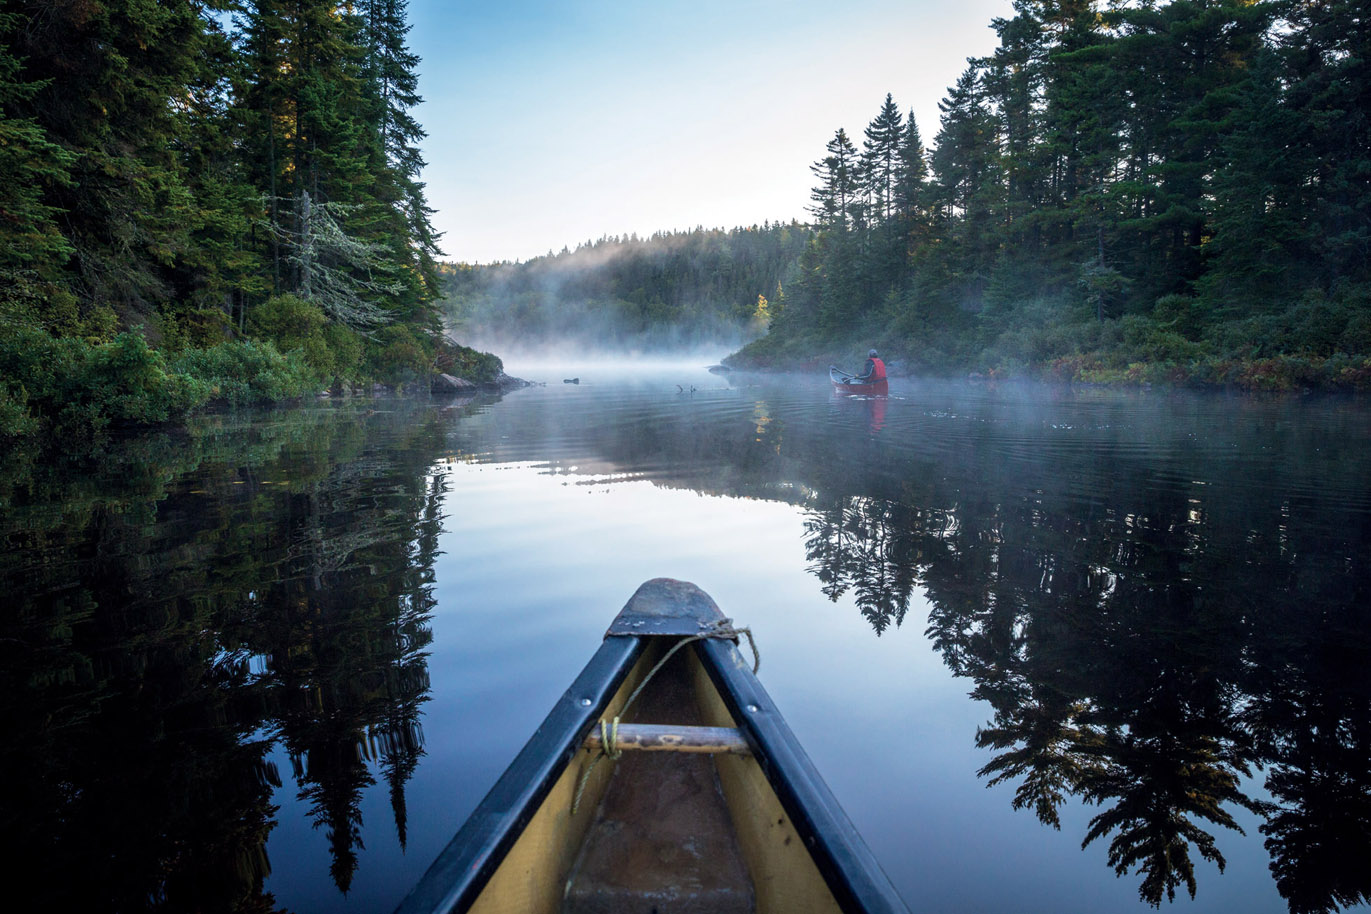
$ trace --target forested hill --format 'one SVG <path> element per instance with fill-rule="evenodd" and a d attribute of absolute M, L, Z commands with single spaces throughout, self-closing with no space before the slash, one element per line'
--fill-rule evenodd
<path fill-rule="evenodd" d="M 993 20 L 1000 46 L 986 58 L 974 59 L 946 96 L 932 150 L 925 149 L 919 128 L 889 97 L 859 138 L 838 130 L 817 164 L 811 211 L 817 232 L 767 336 L 731 358 L 736 365 L 820 365 L 878 345 L 916 371 L 1033 373 L 1083 380 L 1190 380 L 1268 387 L 1320 384 L 1371 387 L 1371 22 L 1364 0 L 1305 2 L 1233 0 L 1117 3 L 1015 0 L 1013 17 Z"/>
<path fill-rule="evenodd" d="M 439 255 L 420 178 L 417 59 L 407 48 L 406 0 L 212 2 L 121 0 L 81 3 L 11 0 L 0 7 L 0 440 L 47 426 L 85 432 L 112 422 L 161 420 L 212 399 L 269 401 L 342 381 L 401 381 L 428 373 L 436 360 L 452 357 L 440 343 L 435 259 Z"/>
<path fill-rule="evenodd" d="M 734 346 L 765 331 L 772 308 L 783 305 L 786 286 L 798 267 L 799 256 L 812 236 L 808 226 L 774 223 L 730 230 L 712 229 L 605 238 L 524 262 L 487 265 L 443 264 L 448 313 L 463 336 L 493 350 L 638 351 L 724 343 Z"/>

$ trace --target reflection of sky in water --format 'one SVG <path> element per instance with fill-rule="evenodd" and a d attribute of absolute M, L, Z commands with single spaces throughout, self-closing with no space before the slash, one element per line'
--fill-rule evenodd
<path fill-rule="evenodd" d="M 275 872 L 268 886 L 282 904 L 298 910 L 371 910 L 393 905 L 395 885 L 413 883 L 507 764 L 596 647 L 610 619 L 641 581 L 664 574 L 700 584 L 738 624 L 752 626 L 762 653 L 761 679 L 866 840 L 915 911 L 1140 911 L 1136 877 L 1116 878 L 1105 862 L 1105 840 L 1081 852 L 1080 841 L 1093 810 L 1068 800 L 1060 832 L 1043 827 L 1028 813 L 1011 810 L 1009 786 L 988 790 L 976 773 L 990 754 L 973 746 L 976 729 L 990 716 L 986 705 L 968 699 L 969 681 L 954 680 L 923 634 L 928 610 L 918 591 L 904 624 L 876 637 L 849 594 L 830 604 L 806 566 L 802 509 L 785 503 L 705 495 L 683 488 L 665 488 L 586 459 L 574 430 L 562 431 L 566 457 L 508 463 L 444 463 L 448 484 L 431 657 L 432 698 L 423 711 L 427 755 L 408 787 L 410 834 L 408 852 L 400 856 L 383 788 L 371 789 L 363 805 L 366 847 L 352 892 L 344 900 L 310 888 L 329 868 L 325 841 L 290 805 L 291 784 L 276 795 L 284 807 L 270 848 Z M 1269 876 L 1255 821 L 1238 810 L 1247 838 L 1219 830 L 1216 836 L 1229 864 L 1223 876 L 1209 863 L 1198 862 L 1199 894 L 1194 904 L 1181 894 L 1170 911 L 1285 911 Z M 496 426 L 519 406 L 517 395 L 471 421 Z M 741 418 L 755 425 L 757 412 L 750 397 L 734 395 Z M 494 449 L 524 454 L 526 448 L 500 432 Z"/>
<path fill-rule="evenodd" d="M 1137 781 L 1101 794 L 1182 809 L 1234 755 L 1269 765 L 1242 789 L 1259 798 L 1267 778 L 1286 813 L 1271 822 L 1298 839 L 1276 858 L 1361 876 L 1368 772 L 1358 738 L 1371 718 L 1364 569 L 1371 563 L 1371 423 L 1366 402 L 1340 398 L 1272 398 L 897 381 L 890 400 L 835 397 L 823 377 L 726 378 L 680 364 L 606 373 L 587 362 L 576 385 L 552 382 L 495 399 L 356 401 L 201 417 L 182 433 L 124 434 L 97 458 L 4 466 L 3 579 L 15 608 L 0 619 L 13 736 L 4 748 L 27 790 L 11 793 L 13 860 L 88 873 L 83 883 L 30 879 L 40 898 L 97 893 L 122 880 L 135 900 L 171 870 L 213 894 L 182 847 L 206 850 L 212 873 L 235 868 L 270 823 L 268 892 L 296 912 L 389 910 L 424 870 L 594 650 L 608 621 L 643 579 L 667 574 L 698 582 L 760 640 L 763 680 L 894 881 L 920 911 L 1140 911 L 1138 873 L 1116 879 L 1106 862 L 1111 835 L 1080 852 L 1091 816 L 1124 807 L 1063 804 L 1061 832 L 1010 806 L 1020 779 L 986 790 L 976 733 L 997 714 L 997 735 L 1054 746 L 1125 768 Z M 1248 836 L 1201 822 L 1229 861 L 1225 876 L 1197 858 L 1198 902 L 1180 896 L 1176 910 L 1282 912 L 1254 817 L 1234 811 Z M 279 815 L 265 810 L 255 752 L 278 740 L 310 754 L 305 774 L 277 749 Z M 410 840 L 402 851 L 383 771 L 405 784 Z M 355 813 L 359 847 L 343 833 L 330 855 L 328 828 Z M 380 757 L 350 755 L 362 732 L 386 742 Z M 409 724 L 422 714 L 426 755 L 416 760 Z M 1316 872 L 1296 888 L 1327 891 Z"/>

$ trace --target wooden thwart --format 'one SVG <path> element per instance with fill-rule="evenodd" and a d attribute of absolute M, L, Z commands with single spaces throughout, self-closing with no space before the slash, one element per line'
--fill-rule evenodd
<path fill-rule="evenodd" d="M 720 727 L 659 725 L 632 723 L 621 723 L 617 730 L 616 746 L 621 750 L 668 751 L 695 753 L 750 755 L 751 751 L 740 731 L 734 728 Z M 585 748 L 595 750 L 603 748 L 600 727 L 591 730 L 584 744 Z"/>

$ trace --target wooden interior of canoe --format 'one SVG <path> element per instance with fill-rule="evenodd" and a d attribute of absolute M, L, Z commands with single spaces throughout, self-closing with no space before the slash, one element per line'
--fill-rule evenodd
<path fill-rule="evenodd" d="M 898 914 L 907 908 L 736 647 L 739 634 L 706 593 L 688 582 L 658 577 L 644 583 L 615 618 L 600 647 L 506 770 L 400 905 L 398 914 L 541 914 L 610 912 L 832 912 Z M 594 762 L 606 741 L 626 750 L 617 761 Z M 592 739 L 598 725 L 618 718 L 621 726 Z"/>
<path fill-rule="evenodd" d="M 478 914 L 600 914 L 604 912 L 742 912 L 807 914 L 842 910 L 755 758 L 747 754 L 678 752 L 625 752 L 617 762 L 603 760 L 594 766 L 575 816 L 571 811 L 578 783 L 596 752 L 582 748 L 569 763 L 469 909 Z M 654 677 L 627 715 L 632 720 L 658 724 L 735 728 L 736 724 L 693 643 L 679 651 Z M 655 637 L 628 674 L 601 716 L 611 720 L 672 640 Z"/>

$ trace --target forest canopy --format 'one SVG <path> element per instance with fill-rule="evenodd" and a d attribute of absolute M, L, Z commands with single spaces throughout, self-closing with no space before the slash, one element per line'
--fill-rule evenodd
<path fill-rule="evenodd" d="M 1316 385 L 1371 388 L 1371 29 L 1362 4 L 1348 0 L 1189 0 L 1126 2 L 1015 0 L 1011 15 L 991 21 L 999 47 L 969 63 L 940 104 L 941 118 L 932 137 L 888 94 L 860 135 L 838 128 L 815 162 L 808 223 L 606 239 L 520 264 L 445 266 L 450 315 L 494 345 L 553 345 L 622 349 L 673 341 L 758 337 L 725 361 L 739 368 L 820 369 L 829 362 L 854 363 L 873 344 L 907 372 L 1031 376 L 1088 382 L 1233 384 L 1263 390 Z"/>
<path fill-rule="evenodd" d="M 1086 381 L 1234 383 L 1253 388 L 1371 385 L 1371 23 L 1356 0 L 1014 0 L 1011 15 L 993 20 L 999 46 L 969 64 L 945 96 L 931 141 L 889 94 L 859 136 L 838 128 L 815 162 L 809 222 L 606 238 L 521 264 L 443 264 L 422 182 L 417 57 L 407 48 L 407 0 L 231 0 L 57 4 L 17 0 L 0 9 L 0 439 L 47 429 L 83 431 L 122 421 L 160 421 L 210 401 L 281 400 L 334 384 L 419 381 L 442 369 L 492 381 L 500 360 L 446 342 L 444 322 L 506 348 L 554 341 L 575 351 L 750 342 L 729 360 L 738 367 L 810 369 L 875 347 L 910 372 L 1035 376 Z"/>
<path fill-rule="evenodd" d="M 918 125 L 888 97 L 859 139 L 839 128 L 816 164 L 811 210 L 816 231 L 768 335 L 732 357 L 732 364 L 750 367 L 815 365 L 877 344 L 916 371 L 1036 374 L 1073 380 L 1232 382 L 1255 388 L 1319 384 L 1371 387 L 1371 20 L 1358 0 L 1176 0 L 1168 3 L 1014 0 L 1012 16 L 992 21 L 1000 43 L 990 56 L 974 58 L 940 104 L 941 120 L 931 148 L 925 148 Z"/>
<path fill-rule="evenodd" d="M 213 2 L 113 0 L 69 4 L 15 0 L 0 17 L 0 438 L 45 426 L 84 429 L 121 421 L 159 421 L 211 400 L 278 400 L 342 381 L 376 380 L 395 383 L 428 376 L 438 361 L 464 355 L 443 344 L 438 308 L 437 244 L 420 175 L 417 58 L 407 48 L 406 0 Z"/>

